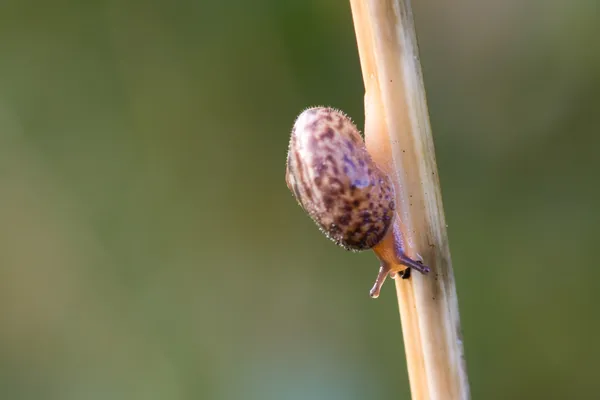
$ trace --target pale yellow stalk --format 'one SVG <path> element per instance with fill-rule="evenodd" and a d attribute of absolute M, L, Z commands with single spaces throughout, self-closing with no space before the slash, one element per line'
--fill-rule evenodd
<path fill-rule="evenodd" d="M 413 258 L 420 257 L 433 270 L 426 276 L 413 271 L 409 280 L 395 279 L 412 395 L 414 400 L 429 399 L 449 400 L 470 398 L 460 325 L 457 296 L 448 242 L 437 168 L 411 8 L 409 0 L 350 0 L 351 4 L 366 93 L 365 100 L 366 123 L 365 130 L 367 148 L 377 163 L 393 177 L 397 195 L 397 207 L 401 221 L 401 229 L 406 240 L 406 253 Z"/>

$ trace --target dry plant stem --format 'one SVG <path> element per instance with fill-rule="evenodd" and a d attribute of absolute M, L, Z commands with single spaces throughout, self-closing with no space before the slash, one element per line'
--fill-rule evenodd
<path fill-rule="evenodd" d="M 469 399 L 470 395 L 462 342 L 457 297 L 447 236 L 436 163 L 411 8 L 409 0 L 350 0 L 353 16 L 366 92 L 365 99 L 366 122 L 365 127 L 366 145 L 376 163 L 393 177 L 401 232 L 404 239 L 407 254 L 413 258 L 422 257 L 431 268 L 429 275 L 411 274 L 411 279 L 395 279 L 396 284 L 412 395 L 413 399 Z"/>

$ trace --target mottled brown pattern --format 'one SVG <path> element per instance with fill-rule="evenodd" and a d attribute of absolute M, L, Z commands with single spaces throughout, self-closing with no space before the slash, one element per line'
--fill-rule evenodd
<path fill-rule="evenodd" d="M 328 237 L 339 245 L 349 250 L 358 251 L 368 249 L 381 241 L 392 222 L 394 213 L 394 190 L 389 178 L 375 165 L 367 151 L 359 131 L 349 118 L 339 111 L 331 108 L 315 107 L 304 111 L 296 120 L 291 136 L 287 161 L 286 182 L 300 204 Z"/>

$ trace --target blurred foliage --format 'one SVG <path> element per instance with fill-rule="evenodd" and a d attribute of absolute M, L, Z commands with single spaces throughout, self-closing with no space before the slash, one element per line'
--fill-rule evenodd
<path fill-rule="evenodd" d="M 367 296 L 378 267 L 373 254 L 348 254 L 326 240 L 297 206 L 283 181 L 289 128 L 303 107 L 322 103 L 343 109 L 362 125 L 362 84 L 349 5 L 346 1 L 163 1 L 3 0 L 0 11 L 0 397 L 8 399 L 409 399 L 409 391 L 394 289 L 388 282 L 377 302 Z M 600 271 L 593 251 L 600 237 L 599 134 L 600 122 L 600 25 L 597 1 L 413 1 L 457 280 L 472 395 L 481 399 L 592 399 L 598 394 Z"/>

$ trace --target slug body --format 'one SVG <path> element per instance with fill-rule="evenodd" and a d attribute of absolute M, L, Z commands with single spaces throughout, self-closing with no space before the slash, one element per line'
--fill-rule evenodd
<path fill-rule="evenodd" d="M 332 241 L 350 251 L 374 250 L 381 263 L 379 274 L 370 294 L 376 298 L 388 274 L 393 276 L 409 267 L 427 273 L 430 269 L 405 255 L 395 208 L 394 187 L 389 177 L 376 165 L 367 151 L 358 129 L 346 115 L 332 108 L 316 107 L 305 110 L 296 120 L 292 131 L 287 159 L 286 182 L 300 205 Z"/>

